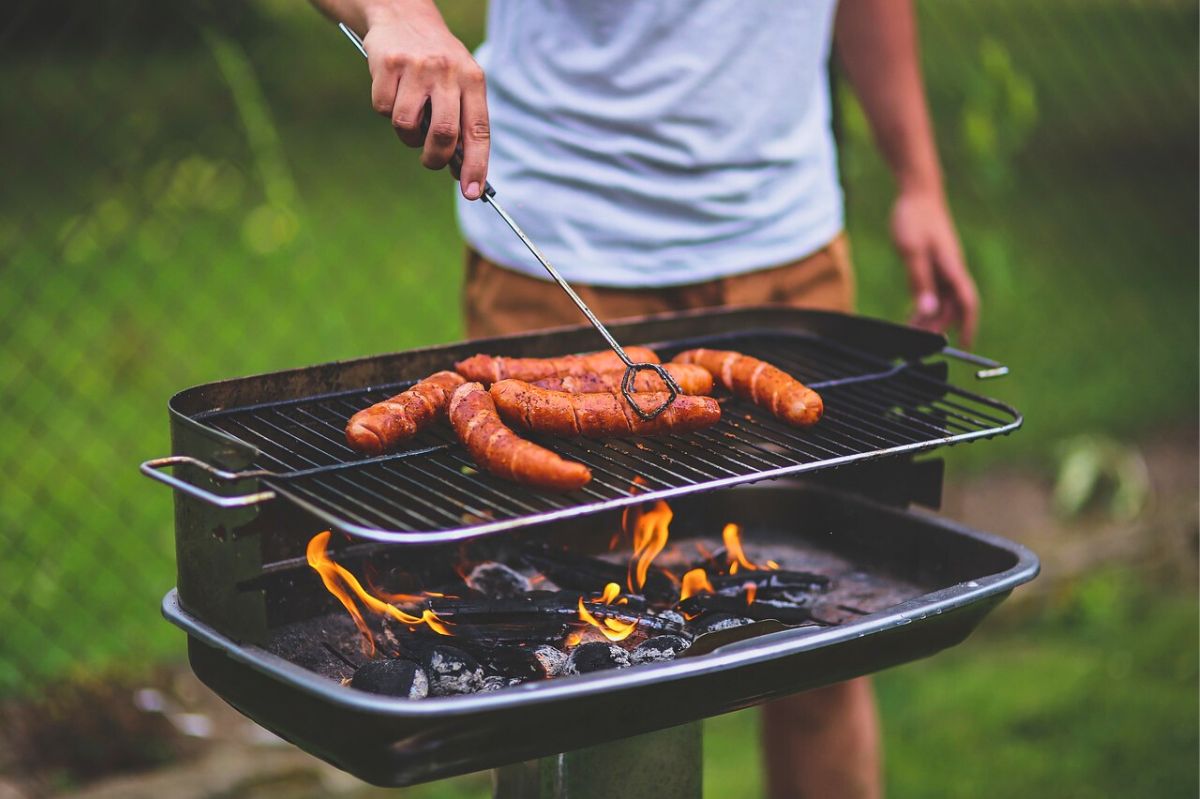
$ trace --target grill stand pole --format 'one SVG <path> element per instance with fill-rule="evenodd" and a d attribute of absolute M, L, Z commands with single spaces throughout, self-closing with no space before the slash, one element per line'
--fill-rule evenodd
<path fill-rule="evenodd" d="M 651 791 L 656 799 L 702 799 L 702 721 L 586 748 L 493 769 L 493 799 L 609 799 L 647 795 Z"/>

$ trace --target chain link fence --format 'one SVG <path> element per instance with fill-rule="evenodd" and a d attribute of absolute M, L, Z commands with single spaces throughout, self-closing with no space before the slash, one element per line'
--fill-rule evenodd
<path fill-rule="evenodd" d="M 0 696 L 27 695 L 48 681 L 180 657 L 183 638 L 159 619 L 156 604 L 173 582 L 171 497 L 136 474 L 137 462 L 169 452 L 165 406 L 170 394 L 194 383 L 440 342 L 462 335 L 458 311 L 461 254 L 448 178 L 422 170 L 370 109 L 365 67 L 336 30 L 304 4 L 283 1 L 228 4 L 17 0 L 0 11 L 0 138 L 6 154 L 0 213 L 0 380 L 8 407 L 0 426 Z M 1130 436 L 1196 414 L 1197 8 L 1184 0 L 923 0 L 920 9 L 930 96 L 956 215 L 986 305 L 979 350 L 1014 365 L 1014 378 L 996 390 L 1028 412 L 1029 426 L 1012 444 L 967 457 L 1040 457 L 1052 441 L 1073 431 L 1102 430 Z M 903 319 L 907 301 L 902 272 L 885 235 L 891 186 L 859 108 L 841 86 L 843 167 L 864 312 Z M 446 3 L 451 25 L 472 45 L 482 37 L 481 3 Z"/>

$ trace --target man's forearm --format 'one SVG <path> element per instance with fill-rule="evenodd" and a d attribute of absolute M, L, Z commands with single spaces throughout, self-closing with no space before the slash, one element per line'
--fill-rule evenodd
<path fill-rule="evenodd" d="M 427 12 L 433 10 L 436 14 L 436 4 L 431 0 L 309 0 L 313 5 L 329 18 L 339 22 L 343 22 L 361 36 L 365 35 L 370 25 L 371 16 L 380 11 L 403 10 L 407 7 L 414 10 Z"/>
<path fill-rule="evenodd" d="M 920 70 L 916 23 L 912 0 L 841 0 L 836 22 L 835 37 L 840 58 L 871 125 L 878 145 L 894 174 L 901 190 L 941 192 L 942 178 Z"/>

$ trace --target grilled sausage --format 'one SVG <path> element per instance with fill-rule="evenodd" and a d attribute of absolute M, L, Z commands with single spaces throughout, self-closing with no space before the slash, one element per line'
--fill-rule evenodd
<path fill-rule="evenodd" d="M 459 439 L 467 448 L 476 464 L 486 471 L 502 478 L 545 489 L 565 491 L 578 489 L 591 480 L 591 472 L 585 465 L 564 459 L 555 453 L 520 437 L 502 422 L 490 395 L 478 381 L 462 384 L 454 391 L 449 404 L 449 419 Z"/>
<path fill-rule="evenodd" d="M 478 354 L 455 364 L 455 369 L 468 380 L 488 384 L 506 379 L 516 379 L 530 381 L 561 375 L 577 375 L 626 368 L 614 351 L 607 350 L 583 355 L 571 355 L 553 358 L 515 358 Z M 624 352 L 636 363 L 660 363 L 658 356 L 650 349 L 643 347 L 627 347 Z"/>
<path fill-rule="evenodd" d="M 535 387 L 570 393 L 620 392 L 625 369 L 604 372 L 557 376 L 531 382 Z M 712 375 L 700 366 L 685 364 L 667 364 L 663 367 L 676 381 L 684 394 L 693 395 L 707 395 L 711 393 L 713 385 Z M 634 392 L 668 392 L 665 381 L 653 370 L 641 370 L 636 373 L 633 388 Z"/>
<path fill-rule="evenodd" d="M 456 372 L 440 371 L 423 380 L 401 393 L 354 414 L 348 422 L 345 433 L 347 442 L 351 448 L 364 453 L 379 454 L 395 446 L 402 441 L 413 436 L 437 418 L 444 415 L 452 391 L 465 382 Z"/>
<path fill-rule="evenodd" d="M 700 365 L 712 374 L 715 379 L 734 394 L 751 399 L 756 404 L 768 410 L 777 417 L 791 425 L 802 427 L 813 425 L 822 417 L 823 402 L 819 394 L 808 388 L 785 372 L 764 361 L 732 351 L 693 349 L 678 354 L 672 362 Z"/>
<path fill-rule="evenodd" d="M 537 432 L 566 436 L 580 435 L 606 437 L 686 432 L 710 426 L 719 420 L 721 411 L 717 401 L 709 397 L 677 396 L 669 407 L 651 421 L 642 420 L 633 410 L 623 396 L 611 392 L 572 394 L 539 388 L 520 380 L 503 380 L 492 385 L 490 392 L 502 417 L 507 421 Z M 666 392 L 633 394 L 634 399 L 644 411 L 650 412 L 661 406 L 670 396 Z"/>

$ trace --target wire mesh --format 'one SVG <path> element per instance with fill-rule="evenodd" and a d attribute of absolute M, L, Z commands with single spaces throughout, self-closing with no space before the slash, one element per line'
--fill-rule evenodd
<path fill-rule="evenodd" d="M 395 454 L 365 459 L 346 445 L 343 431 L 349 416 L 404 389 L 408 382 L 320 397 L 266 397 L 248 408 L 225 408 L 195 415 L 198 421 L 248 443 L 260 453 L 253 467 L 272 473 L 263 483 L 304 502 L 333 527 L 376 540 L 402 542 L 449 540 L 581 512 L 597 512 L 636 502 L 647 502 L 708 488 L 732 485 L 1000 434 L 1013 430 L 1020 420 L 1006 406 L 962 391 L 922 373 L 918 364 L 899 369 L 876 357 L 813 336 L 748 332 L 699 341 L 702 346 L 739 351 L 777 364 L 802 381 L 824 387 L 825 413 L 819 424 L 801 431 L 790 427 L 748 401 L 724 395 L 721 421 L 705 431 L 631 440 L 531 438 L 594 471 L 594 480 L 573 494 L 560 496 L 531 490 L 480 471 L 448 430 L 438 426 L 419 435 Z M 659 354 L 670 358 L 679 345 L 658 346 Z"/>

